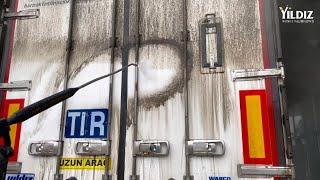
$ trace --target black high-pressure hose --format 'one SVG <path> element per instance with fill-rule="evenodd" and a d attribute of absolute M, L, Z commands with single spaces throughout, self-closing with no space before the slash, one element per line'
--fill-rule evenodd
<path fill-rule="evenodd" d="M 7 168 L 8 157 L 12 154 L 11 143 L 9 132 L 10 131 L 9 126 L 15 124 L 23 122 L 30 118 L 51 107 L 71 97 L 79 90 L 95 82 L 113 75 L 126 69 L 131 66 L 138 66 L 132 63 L 117 70 L 111 73 L 101 76 L 90 81 L 80 86 L 73 88 L 69 88 L 41 100 L 23 108 L 15 113 L 7 119 L 0 120 L 0 138 L 4 138 L 4 146 L 0 148 L 0 180 L 5 180 L 5 175 Z"/>
<path fill-rule="evenodd" d="M 14 114 L 9 118 L 6 121 L 8 126 L 9 125 L 10 125 L 22 122 L 43 111 L 67 99 L 71 97 L 79 90 L 95 82 L 113 75 L 124 70 L 125 69 L 131 66 L 138 66 L 135 64 L 130 64 L 126 66 L 109 74 L 99 77 L 88 82 L 80 86 L 73 88 L 69 88 L 43 99 L 28 106 L 20 110 Z"/>

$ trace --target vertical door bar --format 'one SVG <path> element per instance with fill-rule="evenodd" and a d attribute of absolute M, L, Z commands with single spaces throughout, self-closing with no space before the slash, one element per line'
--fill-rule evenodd
<path fill-rule="evenodd" d="M 133 134 L 133 144 L 137 139 L 138 123 L 139 103 L 139 70 L 138 65 L 135 69 L 135 75 L 134 94 L 134 105 Z M 136 5 L 135 28 L 135 64 L 137 64 L 139 63 L 139 59 L 140 53 L 139 55 L 140 41 L 140 0 L 138 0 L 136 1 Z M 133 179 L 137 179 L 137 171 L 136 173 L 137 165 L 137 159 L 136 155 L 133 155 L 132 166 L 132 177 Z"/>
<path fill-rule="evenodd" d="M 125 155 L 126 133 L 126 128 L 127 112 L 127 108 L 128 86 L 128 70 L 126 69 L 122 72 L 121 93 L 121 99 L 120 120 L 119 142 L 118 151 L 118 158 L 117 175 L 117 179 L 120 180 L 124 180 L 125 166 Z M 129 29 L 130 7 L 130 0 L 124 0 L 123 33 L 123 42 L 122 61 L 122 65 L 123 67 L 128 65 L 129 49 Z"/>
<path fill-rule="evenodd" d="M 111 56 L 110 68 L 110 72 L 113 72 L 114 70 L 115 53 L 116 41 L 117 41 L 116 36 L 117 16 L 117 14 L 118 0 L 113 0 L 112 19 L 112 28 L 111 47 L 111 52 L 110 56 Z M 111 128 L 113 108 L 113 87 L 114 77 L 112 76 L 110 77 L 109 86 L 109 100 L 108 104 L 109 108 L 109 116 L 107 136 L 107 140 L 111 141 L 111 136 L 110 138 L 111 132 L 110 134 Z M 104 178 L 107 180 L 111 180 L 111 170 L 110 163 L 106 163 L 105 170 Z M 107 155 L 105 161 L 106 162 L 110 159 L 111 161 L 111 157 L 110 153 L 108 157 Z M 111 145 L 108 148 L 110 149 L 107 151 L 111 153 Z"/>
<path fill-rule="evenodd" d="M 185 84 L 184 94 L 185 114 L 185 149 L 186 165 L 185 180 L 187 180 L 191 179 L 190 170 L 190 158 L 188 154 L 186 153 L 187 151 L 187 143 L 189 140 L 189 99 L 188 78 L 189 74 L 188 73 L 188 30 L 187 23 L 188 19 L 187 8 L 187 0 L 183 0 L 182 12 L 183 16 L 183 57 L 185 61 L 185 72 L 184 76 Z"/>
<path fill-rule="evenodd" d="M 66 51 L 67 51 L 65 59 L 64 81 L 63 88 L 64 90 L 68 88 L 69 74 L 69 69 L 70 61 L 72 53 L 73 39 L 73 25 L 75 10 L 75 0 L 71 0 L 69 15 L 70 15 L 69 21 L 67 43 L 67 47 Z M 60 141 L 62 145 L 61 148 L 61 153 L 57 158 L 56 170 L 54 179 L 57 180 L 62 180 L 62 174 L 60 174 L 60 161 L 62 157 L 63 153 L 63 141 L 64 131 L 65 121 L 66 105 L 66 101 L 63 101 L 62 103 L 61 116 L 60 122 L 59 137 L 59 143 Z"/>

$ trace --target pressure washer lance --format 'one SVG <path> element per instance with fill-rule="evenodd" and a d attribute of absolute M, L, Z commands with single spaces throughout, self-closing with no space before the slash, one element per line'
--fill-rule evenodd
<path fill-rule="evenodd" d="M 5 180 L 7 168 L 8 160 L 13 151 L 11 147 L 11 142 L 9 134 L 10 129 L 9 126 L 14 124 L 21 123 L 32 117 L 49 108 L 71 97 L 79 90 L 95 82 L 113 75 L 126 69 L 131 66 L 136 66 L 138 65 L 133 63 L 111 73 L 94 79 L 80 86 L 73 88 L 69 88 L 41 100 L 25 107 L 15 113 L 10 117 L 8 119 L 4 119 L 0 120 L 0 139 L 3 138 L 4 142 L 4 146 L 0 148 L 0 180 Z"/>

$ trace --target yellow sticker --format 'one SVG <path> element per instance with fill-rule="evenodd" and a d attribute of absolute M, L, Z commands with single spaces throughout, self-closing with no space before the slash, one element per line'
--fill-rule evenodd
<path fill-rule="evenodd" d="M 90 157 L 86 158 L 80 157 L 82 158 L 62 158 L 60 161 L 60 169 L 71 170 L 69 169 L 76 170 L 106 170 L 106 164 L 109 171 L 111 168 L 111 159 L 109 158 L 106 159 L 105 157 L 94 157 L 96 158 Z"/>
<path fill-rule="evenodd" d="M 14 149 L 15 147 L 16 140 L 15 142 L 18 126 L 17 124 L 13 124 L 15 125 L 11 125 L 10 128 L 10 135 L 12 142 L 11 140 L 11 145 Z M 8 105 L 9 106 L 8 111 L 8 117 L 9 117 L 21 108 L 20 105 L 21 104 L 16 104 L 13 103 Z"/>

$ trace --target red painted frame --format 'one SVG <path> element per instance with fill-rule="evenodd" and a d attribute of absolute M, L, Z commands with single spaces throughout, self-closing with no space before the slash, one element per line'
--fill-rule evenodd
<path fill-rule="evenodd" d="M 272 156 L 270 134 L 270 125 L 268 112 L 267 107 L 266 91 L 264 90 L 242 90 L 238 93 L 240 93 L 240 101 L 241 117 L 242 135 L 243 147 L 244 163 L 247 164 L 272 164 L 273 160 Z M 249 149 L 247 121 L 247 113 L 246 100 L 246 96 L 253 96 L 251 95 L 256 95 L 260 96 L 261 105 L 262 121 L 263 129 L 265 153 L 265 158 L 251 158 L 249 154 Z"/>
<path fill-rule="evenodd" d="M 4 83 L 7 83 L 9 79 L 10 67 L 11 66 L 12 54 L 14 39 L 15 30 L 16 24 L 16 20 L 13 20 L 9 22 L 9 26 L 11 26 L 11 30 L 9 40 L 9 46 L 7 60 L 4 71 L 5 71 L 4 78 Z M 0 116 L 2 117 L 6 117 L 5 112 L 7 112 L 7 110 L 5 110 L 6 106 L 7 106 L 6 103 L 8 100 L 6 100 L 7 92 L 4 92 L 0 101 Z M 13 7 L 13 11 L 17 11 L 18 7 L 18 1 L 20 0 L 16 0 L 14 3 Z M 16 161 L 17 159 L 17 152 L 15 155 L 8 160 L 12 161 Z M 19 128 L 19 130 L 21 130 L 21 125 L 18 125 L 17 128 L 17 132 Z M 15 144 L 19 146 L 20 134 L 19 136 L 18 143 L 16 142 Z M 21 107 L 19 108 L 22 108 L 24 103 L 24 99 Z M 1 139 L 0 140 L 0 144 L 3 143 Z"/>
<path fill-rule="evenodd" d="M 18 125 L 17 123 L 17 128 L 15 137 L 14 142 L 15 140 L 15 145 L 13 154 L 14 155 L 9 158 L 9 161 L 17 161 L 18 157 L 19 146 L 20 142 L 21 127 L 21 123 L 19 123 Z M 23 108 L 24 106 L 24 99 L 9 99 L 4 101 L 3 113 L 2 116 L 4 117 L 8 117 L 9 109 L 9 105 L 12 104 L 19 104 L 19 109 Z"/>

